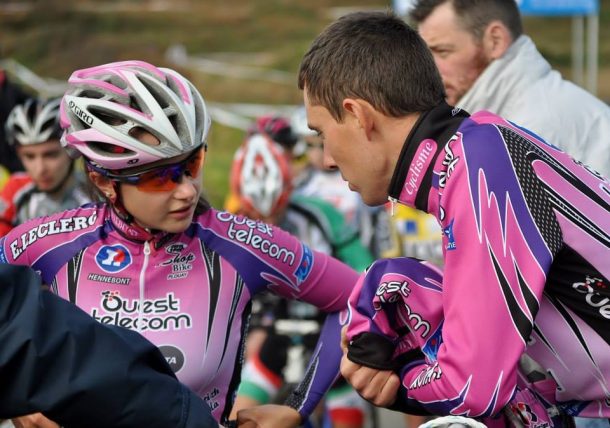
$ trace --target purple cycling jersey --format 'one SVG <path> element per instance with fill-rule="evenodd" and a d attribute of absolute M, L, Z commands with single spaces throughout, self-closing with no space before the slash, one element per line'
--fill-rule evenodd
<path fill-rule="evenodd" d="M 547 404 L 566 414 L 590 417 L 610 417 L 610 185 L 605 178 L 529 132 L 489 112 L 480 112 L 470 116 L 445 105 L 424 114 L 408 137 L 390 187 L 390 198 L 436 215 L 443 231 L 444 272 L 419 261 L 404 258 L 377 262 L 359 282 L 350 300 L 352 315 L 347 337 L 355 342 L 369 332 L 390 339 L 391 361 L 417 347 L 424 352 L 399 367 L 402 384 L 399 399 L 418 405 L 435 414 L 451 414 L 475 417 L 497 415 L 524 387 L 533 390 Z"/>
<path fill-rule="evenodd" d="M 266 289 L 290 299 L 302 299 L 331 314 L 319 341 L 326 345 L 318 348 L 305 380 L 290 403 L 304 416 L 308 415 L 337 376 L 340 359 L 340 312 L 347 307 L 347 299 L 357 278 L 356 272 L 329 256 L 313 251 L 292 236 L 276 227 L 211 209 L 196 217 L 187 230 L 179 234 L 158 234 L 145 241 L 109 207 L 104 204 L 87 206 L 27 222 L 14 229 L 0 241 L 0 260 L 5 263 L 31 265 L 54 292 L 76 304 L 100 322 L 125 327 L 139 332 L 160 348 L 179 379 L 207 401 L 216 420 L 224 422 L 229 413 L 240 374 L 244 341 L 252 296 Z"/>

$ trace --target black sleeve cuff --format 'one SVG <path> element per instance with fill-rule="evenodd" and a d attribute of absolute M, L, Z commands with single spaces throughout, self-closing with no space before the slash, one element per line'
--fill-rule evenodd
<path fill-rule="evenodd" d="M 347 356 L 350 361 L 368 367 L 381 370 L 393 370 L 396 368 L 394 364 L 393 357 L 395 346 L 393 342 L 386 338 L 377 334 L 368 332 L 364 332 L 354 337 L 349 343 Z"/>

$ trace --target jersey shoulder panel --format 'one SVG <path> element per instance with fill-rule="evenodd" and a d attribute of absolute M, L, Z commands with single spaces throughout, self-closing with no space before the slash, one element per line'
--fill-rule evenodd
<path fill-rule="evenodd" d="M 9 232 L 0 242 L 0 260 L 6 262 L 17 264 L 32 264 L 46 253 L 58 248 L 65 248 L 75 242 L 80 237 L 94 232 L 102 228 L 104 223 L 104 208 L 94 205 L 87 205 L 74 209 L 65 211 L 48 216 L 37 218 L 19 225 Z"/>

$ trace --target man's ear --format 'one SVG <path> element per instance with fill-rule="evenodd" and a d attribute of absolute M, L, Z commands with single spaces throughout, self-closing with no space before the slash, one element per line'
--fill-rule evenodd
<path fill-rule="evenodd" d="M 374 126 L 374 110 L 371 104 L 361 99 L 345 98 L 342 104 L 346 117 L 344 117 L 344 121 L 353 120 L 357 127 L 363 130 L 369 140 Z"/>
<path fill-rule="evenodd" d="M 116 192 L 114 184 L 109 178 L 97 172 L 93 171 L 89 171 L 88 175 L 91 181 L 101 193 L 107 197 L 110 201 L 114 202 L 116 199 Z"/>
<path fill-rule="evenodd" d="M 503 55 L 513 42 L 512 36 L 508 28 L 499 20 L 494 20 L 486 28 L 483 35 L 483 47 L 487 57 L 491 61 L 499 58 Z"/>

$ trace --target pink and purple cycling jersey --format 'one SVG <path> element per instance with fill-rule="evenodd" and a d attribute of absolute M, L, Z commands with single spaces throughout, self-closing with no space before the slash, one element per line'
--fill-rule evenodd
<path fill-rule="evenodd" d="M 368 359 L 380 366 L 421 349 L 419 357 L 402 360 L 399 370 L 402 383 L 399 399 L 407 408 L 410 403 L 433 413 L 484 417 L 496 415 L 508 404 L 527 412 L 522 397 L 531 391 L 547 406 L 571 416 L 610 417 L 610 184 L 605 178 L 530 132 L 486 111 L 471 116 L 445 105 L 423 115 L 407 139 L 389 190 L 392 199 L 435 215 L 443 230 L 444 271 L 413 259 L 401 258 L 376 262 L 361 279 L 350 299 L 351 319 L 347 336 L 351 340 L 368 337 L 389 339 L 390 351 Z"/>
<path fill-rule="evenodd" d="M 244 340 L 252 296 L 266 289 L 290 299 L 301 299 L 331 313 L 326 323 L 317 349 L 304 381 L 291 396 L 290 402 L 304 417 L 310 413 L 337 376 L 341 352 L 339 345 L 341 312 L 345 317 L 348 297 L 357 279 L 356 272 L 332 258 L 312 250 L 292 236 L 276 227 L 211 209 L 196 217 L 188 229 L 180 234 L 157 234 L 144 241 L 138 231 L 127 224 L 107 205 L 87 206 L 27 222 L 14 229 L 0 241 L 0 262 L 28 265 L 38 272 L 54 292 L 74 303 L 100 322 L 136 330 L 158 346 L 180 380 L 206 400 L 216 420 L 224 422 L 229 413 L 240 376 Z"/>

